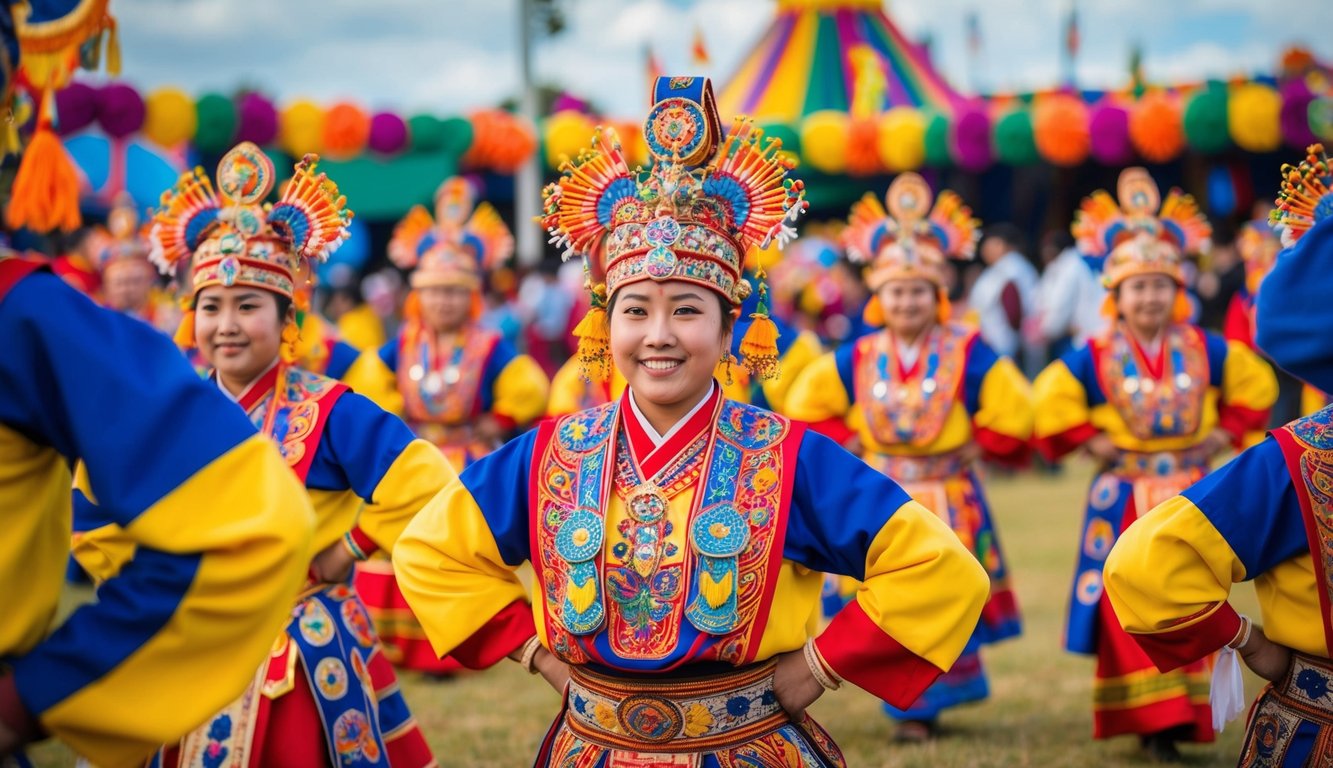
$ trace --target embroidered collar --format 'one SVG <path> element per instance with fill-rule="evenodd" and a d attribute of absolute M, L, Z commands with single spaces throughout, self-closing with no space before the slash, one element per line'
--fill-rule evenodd
<path fill-rule="evenodd" d="M 276 381 L 276 376 L 280 361 L 276 358 L 265 371 L 243 389 L 239 395 L 233 395 L 223 384 L 214 368 L 211 375 L 219 389 L 224 395 L 241 406 L 244 411 L 249 412 L 257 402 L 271 391 Z"/>
<path fill-rule="evenodd" d="M 711 425 L 716 403 L 720 398 L 720 390 L 715 381 L 707 394 L 664 435 L 660 436 L 638 407 L 631 388 L 627 387 L 622 395 L 622 413 L 626 412 L 631 415 L 622 418 L 631 449 L 640 466 L 646 469 L 649 465 L 656 464 L 655 458 L 657 454 L 670 455 Z"/>

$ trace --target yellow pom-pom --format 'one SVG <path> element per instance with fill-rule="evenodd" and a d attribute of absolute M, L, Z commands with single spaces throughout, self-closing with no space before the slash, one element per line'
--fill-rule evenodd
<path fill-rule="evenodd" d="M 285 324 L 281 333 L 281 341 L 279 353 L 281 360 L 286 364 L 293 364 L 299 357 L 298 346 L 301 336 L 299 326 L 293 321 Z"/>
<path fill-rule="evenodd" d="M 577 354 L 580 364 L 580 372 L 584 379 L 591 382 L 604 382 L 610 377 L 610 357 L 607 318 L 605 310 L 594 303 L 575 328 L 573 334 L 578 339 Z"/>
<path fill-rule="evenodd" d="M 769 380 L 777 377 L 781 373 L 777 346 L 778 330 L 772 319 L 765 314 L 751 314 L 752 321 L 743 338 L 739 350 L 746 368 L 754 378 L 761 380 Z"/>
<path fill-rule="evenodd" d="M 193 348 L 195 344 L 195 313 L 193 309 L 188 309 L 183 312 L 182 317 L 174 336 L 173 339 L 177 346 L 184 350 Z"/>

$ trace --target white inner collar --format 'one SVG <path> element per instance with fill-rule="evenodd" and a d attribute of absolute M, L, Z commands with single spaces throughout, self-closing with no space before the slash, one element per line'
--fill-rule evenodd
<path fill-rule="evenodd" d="M 697 403 L 663 435 L 659 434 L 639 408 L 632 389 L 629 390 L 629 398 L 630 409 L 640 426 L 653 443 L 654 447 L 659 447 L 677 433 L 681 427 L 689 421 L 710 399 L 716 386 L 716 381 L 710 387 L 701 400 Z"/>

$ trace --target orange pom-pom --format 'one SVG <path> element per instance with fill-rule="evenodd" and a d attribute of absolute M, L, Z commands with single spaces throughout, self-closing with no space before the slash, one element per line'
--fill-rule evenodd
<path fill-rule="evenodd" d="M 756 313 L 751 315 L 752 321 L 743 338 L 739 350 L 746 368 L 754 378 L 761 380 L 770 380 L 780 375 L 780 365 L 777 346 L 778 330 L 772 319 L 765 314 Z"/>
<path fill-rule="evenodd" d="M 25 227 L 34 231 L 44 233 L 59 229 L 69 233 L 79 227 L 82 221 L 79 210 L 79 190 L 77 173 L 64 147 L 47 122 L 42 120 L 24 153 L 15 177 L 5 219 L 11 230 Z"/>
<path fill-rule="evenodd" d="M 1186 293 L 1183 289 L 1178 289 L 1176 293 L 1172 311 L 1172 321 L 1178 323 L 1184 323 L 1190 321 L 1193 314 L 1193 307 Z"/>
<path fill-rule="evenodd" d="M 867 325 L 874 327 L 883 327 L 886 321 L 885 319 L 882 305 L 877 295 L 873 295 L 869 300 L 863 309 L 862 318 Z"/>

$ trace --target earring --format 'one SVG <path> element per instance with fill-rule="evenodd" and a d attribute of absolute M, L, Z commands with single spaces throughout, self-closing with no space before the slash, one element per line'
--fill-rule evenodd
<path fill-rule="evenodd" d="M 728 352 L 724 352 L 721 359 L 725 369 L 725 384 L 731 387 L 734 383 L 732 372 L 732 368 L 733 356 Z"/>

